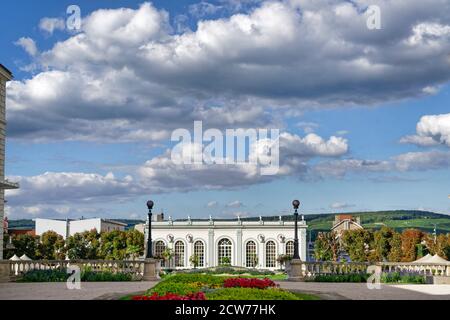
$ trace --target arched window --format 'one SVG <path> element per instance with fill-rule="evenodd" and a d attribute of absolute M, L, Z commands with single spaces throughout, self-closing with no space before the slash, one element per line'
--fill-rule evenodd
<path fill-rule="evenodd" d="M 246 244 L 246 267 L 251 268 L 252 268 L 256 267 L 258 260 L 257 254 L 256 251 L 256 243 L 253 241 L 248 241 Z"/>
<path fill-rule="evenodd" d="M 285 251 L 287 256 L 293 257 L 294 255 L 294 242 L 291 240 L 286 242 L 286 251 Z"/>
<path fill-rule="evenodd" d="M 204 245 L 202 241 L 196 241 L 194 244 L 194 255 L 197 256 L 198 260 L 198 267 L 204 267 Z"/>
<path fill-rule="evenodd" d="M 184 263 L 185 247 L 183 242 L 181 241 L 177 241 L 175 244 L 175 249 L 174 253 L 175 261 L 175 267 L 184 267 Z"/>
<path fill-rule="evenodd" d="M 276 265 L 276 245 L 274 241 L 268 241 L 266 244 L 266 267 L 269 268 L 274 268 Z"/>
<path fill-rule="evenodd" d="M 165 261 L 163 255 L 164 252 L 166 248 L 165 244 L 163 241 L 159 240 L 160 241 L 156 241 L 154 245 L 154 257 L 162 259 L 161 260 L 161 267 L 165 267 Z"/>
<path fill-rule="evenodd" d="M 232 245 L 231 241 L 229 239 L 225 238 L 225 239 L 220 240 L 218 244 L 218 264 L 221 265 L 231 265 L 232 260 L 231 262 Z"/>

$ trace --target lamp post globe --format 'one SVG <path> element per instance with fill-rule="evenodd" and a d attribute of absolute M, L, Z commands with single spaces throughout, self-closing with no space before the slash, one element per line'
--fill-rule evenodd
<path fill-rule="evenodd" d="M 152 211 L 154 204 L 155 203 L 151 200 L 148 200 L 146 204 L 147 204 L 148 212 L 148 230 L 147 249 L 146 258 L 148 259 L 153 258 L 152 245 L 151 227 L 152 215 Z"/>
<path fill-rule="evenodd" d="M 293 259 L 300 259 L 299 252 L 298 232 L 298 209 L 300 205 L 300 201 L 298 200 L 294 200 L 292 203 L 294 210 L 295 227 L 294 246 L 294 254 L 292 258 Z"/>

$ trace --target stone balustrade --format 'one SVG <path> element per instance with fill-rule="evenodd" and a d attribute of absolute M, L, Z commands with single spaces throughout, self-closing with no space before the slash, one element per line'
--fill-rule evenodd
<path fill-rule="evenodd" d="M 297 264 L 295 279 L 304 279 L 313 278 L 319 275 L 346 274 L 368 273 L 367 270 L 369 266 L 379 266 L 382 272 L 395 272 L 417 274 L 427 276 L 439 276 L 450 277 L 450 262 L 446 263 L 414 263 L 392 262 L 363 263 L 355 262 L 347 262 L 343 263 L 339 262 L 310 262 L 296 261 L 296 266 Z M 290 273 L 291 267 L 287 264 L 286 272 Z"/>
<path fill-rule="evenodd" d="M 0 260 L 0 282 L 14 281 L 22 276 L 26 272 L 34 270 L 57 270 L 66 271 L 67 268 L 71 266 L 78 266 L 82 270 L 88 270 L 94 272 L 108 271 L 114 273 L 126 273 L 131 274 L 134 280 L 145 280 L 156 279 L 159 269 L 159 261 L 152 259 L 145 260 L 62 260 L 20 260 L 16 261 Z"/>

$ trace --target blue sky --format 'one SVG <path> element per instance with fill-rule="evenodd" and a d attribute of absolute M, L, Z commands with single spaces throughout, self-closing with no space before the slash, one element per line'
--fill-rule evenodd
<path fill-rule="evenodd" d="M 225 0 L 207 2 L 187 1 L 78 1 L 83 20 L 81 31 L 75 32 L 65 29 L 66 9 L 72 2 L 46 1 L 38 6 L 30 0 L 1 4 L 9 18 L 0 22 L 2 47 L 0 61 L 14 73 L 16 79 L 8 85 L 7 113 L 8 127 L 6 172 L 10 179 L 21 182 L 21 190 L 7 193 L 9 218 L 104 216 L 120 218 L 143 218 L 146 213 L 145 202 L 149 197 L 156 202 L 156 211 L 162 210 L 174 217 L 225 217 L 286 214 L 294 197 L 300 199 L 304 213 L 345 212 L 362 210 L 419 209 L 450 213 L 450 115 L 449 110 L 450 80 L 450 19 L 443 9 L 429 4 L 425 11 L 420 1 L 399 1 L 396 6 L 384 1 L 371 1 L 381 7 L 382 30 L 368 30 L 365 26 L 367 1 L 356 1 L 352 4 L 344 1 L 289 1 Z M 177 128 L 193 129 L 193 120 L 202 120 L 206 128 L 280 128 L 284 134 L 280 149 L 280 160 L 285 172 L 265 179 L 249 174 L 240 168 L 225 169 L 218 164 L 197 171 L 187 167 L 175 167 L 167 161 L 166 149 L 171 147 L 170 132 Z M 47 17 L 54 29 L 46 29 L 41 22 Z"/>

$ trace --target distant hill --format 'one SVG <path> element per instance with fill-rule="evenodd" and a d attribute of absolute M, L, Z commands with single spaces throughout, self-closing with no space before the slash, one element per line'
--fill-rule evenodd
<path fill-rule="evenodd" d="M 436 224 L 437 233 L 450 233 L 450 215 L 445 215 L 427 211 L 409 210 L 397 210 L 393 211 L 352 212 L 349 212 L 354 216 L 360 216 L 362 224 L 364 228 L 373 229 L 378 229 L 385 225 L 400 231 L 409 228 L 416 228 L 426 232 L 433 232 L 434 226 Z M 326 213 L 322 214 L 311 214 L 305 216 L 313 240 L 319 231 L 330 231 L 334 219 L 335 213 Z M 9 227 L 16 229 L 34 228 L 34 221 L 27 219 L 21 220 L 10 220 Z M 129 219 L 113 219 L 127 224 L 127 229 L 131 228 L 136 224 L 145 222 L 141 220 Z M 275 216 L 265 216 L 262 218 L 266 221 L 279 220 L 279 215 Z M 243 221 L 257 221 L 260 217 L 248 217 L 240 219 Z M 283 215 L 282 220 L 289 221 L 294 219 L 293 215 Z M 226 221 L 235 219 L 219 219 Z M 209 220 L 207 219 L 192 219 L 195 220 Z M 186 219 L 178 219 L 181 221 Z"/>
<path fill-rule="evenodd" d="M 440 214 L 428 211 L 408 210 L 397 210 L 393 211 L 352 212 L 342 214 L 350 214 L 356 217 L 360 216 L 362 226 L 367 229 L 379 229 L 384 225 L 399 231 L 410 228 L 416 228 L 429 233 L 433 232 L 435 224 L 437 233 L 450 233 L 450 215 Z M 315 214 L 305 215 L 313 240 L 319 231 L 328 231 L 331 229 L 336 213 L 328 213 L 324 214 Z M 283 216 L 283 220 L 294 220 L 293 215 L 288 216 Z M 264 220 L 271 219 L 277 220 L 280 216 L 264 217 Z"/>

